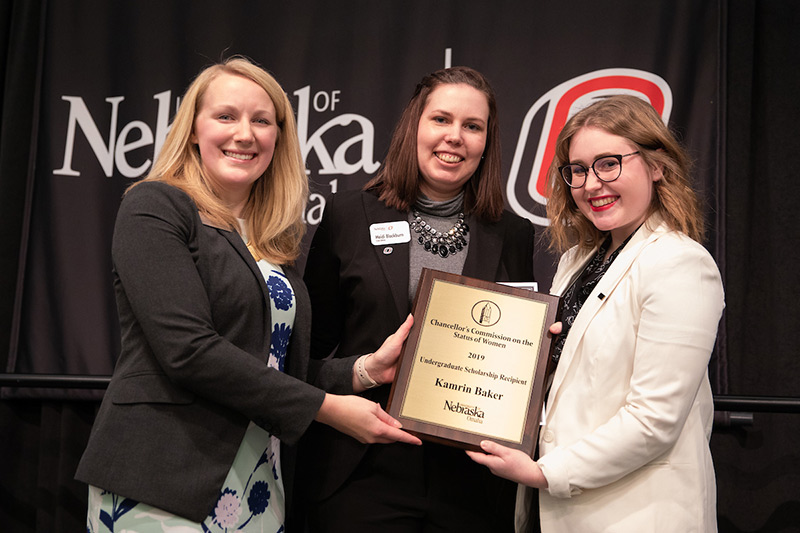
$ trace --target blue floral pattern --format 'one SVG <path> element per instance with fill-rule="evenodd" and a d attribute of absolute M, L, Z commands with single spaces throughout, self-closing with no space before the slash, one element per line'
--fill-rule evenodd
<path fill-rule="evenodd" d="M 279 533 L 284 531 L 285 498 L 280 463 L 280 441 L 251 421 L 211 514 L 201 523 L 195 523 L 152 506 L 128 499 L 92 486 L 89 489 L 89 507 L 87 517 L 87 533 L 110 532 L 141 533 L 160 533 L 164 531 L 208 533 L 269 531 Z M 258 264 L 269 290 L 273 325 L 268 366 L 283 371 L 295 316 L 294 294 L 288 280 L 279 267 L 260 259 Z"/>
<path fill-rule="evenodd" d="M 275 358 L 279 370 L 284 372 L 284 365 L 292 329 L 288 324 L 274 324 L 274 326 L 271 337 L 271 341 L 270 356 Z"/>
<path fill-rule="evenodd" d="M 268 484 L 263 481 L 257 481 L 253 486 L 253 487 L 247 501 L 251 510 L 254 515 L 260 515 L 266 510 L 269 504 L 270 492 Z"/>
<path fill-rule="evenodd" d="M 281 310 L 288 310 L 293 306 L 294 300 L 294 295 L 292 290 L 287 281 L 283 281 L 286 279 L 284 274 L 273 269 L 273 273 L 278 274 L 279 275 L 270 275 L 266 282 L 270 293 L 271 298 L 277 308 Z"/>

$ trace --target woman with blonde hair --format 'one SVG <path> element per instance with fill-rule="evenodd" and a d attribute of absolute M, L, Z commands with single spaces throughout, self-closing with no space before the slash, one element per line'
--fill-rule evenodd
<path fill-rule="evenodd" d="M 708 445 L 713 421 L 713 402 L 707 369 L 724 303 L 720 274 L 713 259 L 701 244 L 703 224 L 696 196 L 689 185 L 688 158 L 653 106 L 633 96 L 612 96 L 579 111 L 567 122 L 556 142 L 556 153 L 550 170 L 548 210 L 552 248 L 563 252 L 550 292 L 562 296 L 561 321 L 550 329 L 558 336 L 553 357 L 556 363 L 539 437 L 539 459 L 489 441 L 481 443 L 484 453 L 468 452 L 475 462 L 488 466 L 495 474 L 521 483 L 520 496 L 530 496 L 525 487 L 538 488 L 542 532 L 654 531 L 659 532 L 716 531 L 716 496 L 714 470 Z M 528 531 L 531 498 L 518 497 L 517 530 Z"/>
<path fill-rule="evenodd" d="M 350 394 L 363 390 L 354 368 L 355 357 L 333 364 L 309 363 L 310 305 L 305 287 L 294 267 L 304 229 L 302 214 L 308 193 L 291 105 L 279 84 L 268 73 L 244 58 L 233 58 L 203 70 L 186 91 L 162 150 L 148 177 L 128 190 L 119 209 L 112 247 L 114 282 L 122 335 L 122 350 L 76 476 L 90 485 L 87 531 L 164 531 L 282 530 L 292 481 L 294 444 L 314 419 L 364 442 L 418 442 L 375 403 Z M 390 380 L 410 319 L 372 355 L 374 372 Z M 318 376 L 343 395 L 327 393 L 304 382 L 308 375 Z"/>

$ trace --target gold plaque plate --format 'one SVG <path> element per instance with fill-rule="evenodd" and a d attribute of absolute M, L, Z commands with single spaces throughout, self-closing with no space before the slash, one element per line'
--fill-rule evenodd
<path fill-rule="evenodd" d="M 401 421 L 405 429 L 421 438 L 477 451 L 481 440 L 488 439 L 533 454 L 536 442 L 552 339 L 547 330 L 557 319 L 559 297 L 428 269 L 423 270 L 414 304 L 414 324 L 404 347 L 395 381 L 392 386 L 388 409 L 389 414 Z"/>

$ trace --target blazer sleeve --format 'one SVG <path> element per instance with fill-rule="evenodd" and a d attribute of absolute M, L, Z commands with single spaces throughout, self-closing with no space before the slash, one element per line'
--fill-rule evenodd
<path fill-rule="evenodd" d="M 537 461 L 549 483 L 549 494 L 558 497 L 569 497 L 587 489 L 604 486 L 617 480 L 664 454 L 679 438 L 702 383 L 707 380 L 707 367 L 716 337 L 717 327 L 724 305 L 724 297 L 719 272 L 712 258 L 699 244 L 682 237 L 642 253 L 628 275 L 635 291 L 617 296 L 630 298 L 631 315 L 618 318 L 619 334 L 633 337 L 626 345 L 631 347 L 632 371 L 629 390 L 623 404 L 612 417 L 575 442 L 556 447 Z M 581 364 L 590 364 L 584 352 Z M 584 351 L 591 351 L 593 346 L 582 346 Z"/>
<path fill-rule="evenodd" d="M 117 291 L 123 307 L 120 312 L 124 338 L 142 338 L 135 349 L 141 352 L 125 359 L 132 362 L 125 377 L 134 378 L 147 370 L 136 369 L 137 361 L 156 359 L 158 369 L 176 386 L 212 402 L 239 412 L 285 442 L 295 442 L 315 417 L 325 394 L 302 381 L 267 366 L 264 359 L 242 349 L 217 330 L 207 287 L 198 267 L 203 263 L 214 264 L 221 259 L 210 253 L 200 235 L 203 230 L 193 202 L 182 192 L 165 184 L 144 183 L 131 190 L 124 199 L 118 215 L 112 248 L 114 268 L 117 275 Z M 231 289 L 246 281 L 226 272 L 216 271 L 214 275 L 216 283 L 227 283 Z M 235 264 L 246 265 L 230 246 L 213 252 L 226 257 Z M 256 293 L 247 304 L 260 305 L 263 298 L 257 284 L 252 281 Z M 259 306 L 255 320 L 264 320 Z M 247 333 L 231 332 L 241 337 Z M 241 310 L 248 313 L 251 306 Z"/>

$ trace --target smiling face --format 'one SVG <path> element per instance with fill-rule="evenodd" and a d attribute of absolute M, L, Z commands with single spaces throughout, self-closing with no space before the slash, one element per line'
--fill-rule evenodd
<path fill-rule="evenodd" d="M 660 179 L 661 173 L 646 164 L 639 154 L 623 158 L 620 177 L 609 183 L 600 180 L 590 168 L 583 188 L 571 189 L 572 196 L 582 214 L 599 230 L 610 232 L 612 239 L 611 250 L 615 250 L 648 216 L 654 189 L 654 182 Z M 626 138 L 609 133 L 599 128 L 587 126 L 580 129 L 572 138 L 569 151 L 569 162 L 580 164 L 588 169 L 598 157 L 609 155 L 626 154 L 636 151 L 638 147 Z"/>
<path fill-rule="evenodd" d="M 198 146 L 203 167 L 216 193 L 232 210 L 235 216 L 239 216 L 254 182 L 264 174 L 272 159 L 278 134 L 275 108 L 272 101 L 262 87 L 247 78 L 224 72 L 211 81 L 202 97 L 195 119 L 191 142 Z"/>
<path fill-rule="evenodd" d="M 420 191 L 432 200 L 440 201 L 449 199 L 457 195 L 476 170 L 479 164 L 486 144 L 489 115 L 489 107 L 486 94 L 466 84 L 443 84 L 435 88 L 430 94 L 419 120 L 417 135 L 417 157 L 421 176 Z"/>

